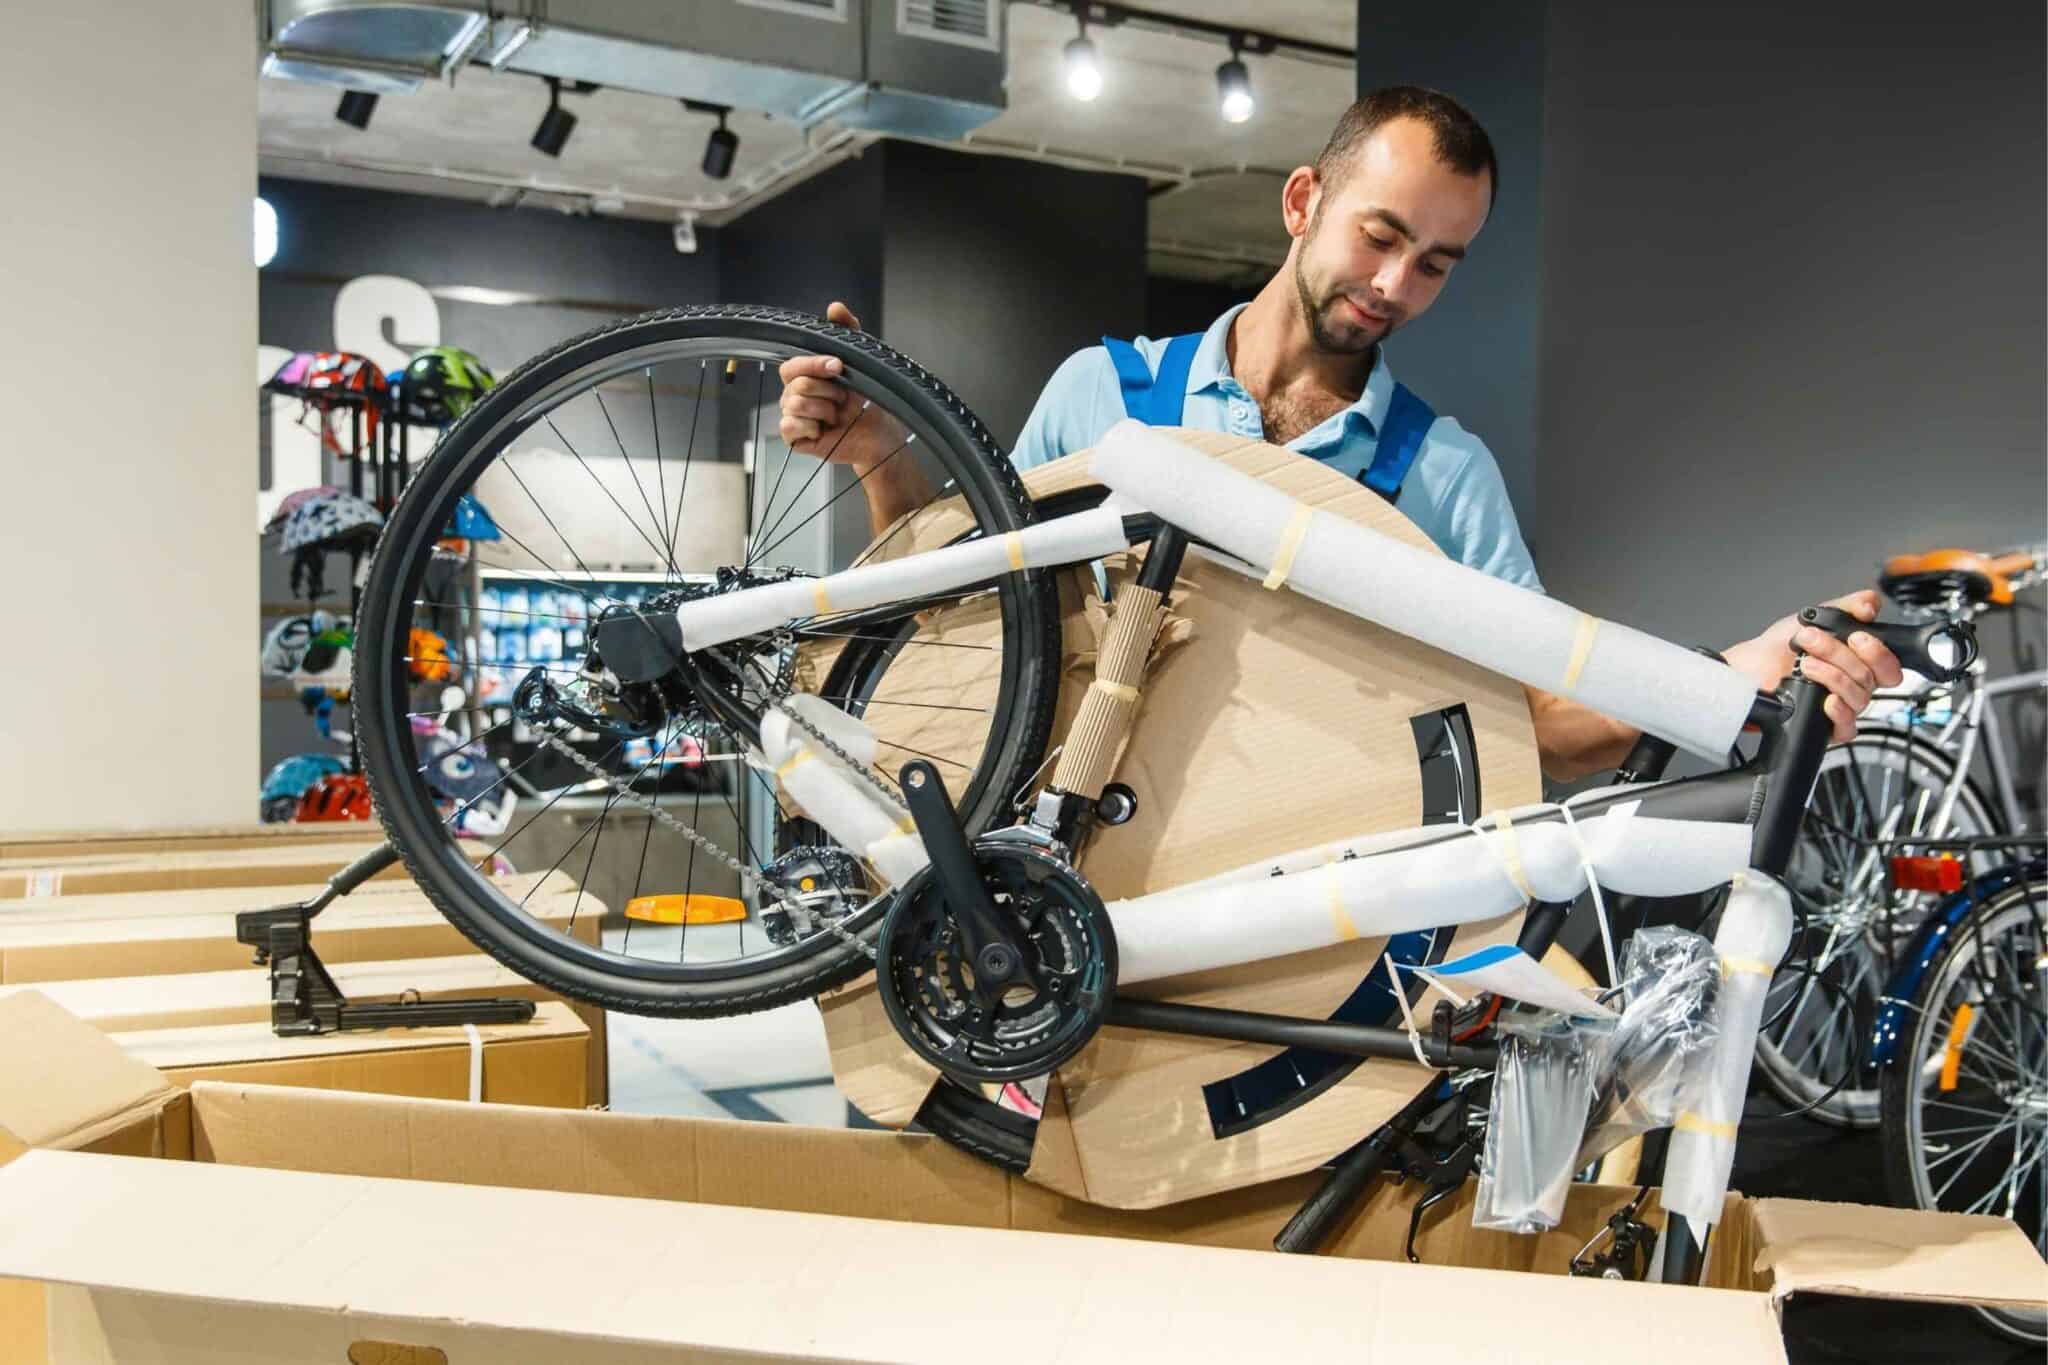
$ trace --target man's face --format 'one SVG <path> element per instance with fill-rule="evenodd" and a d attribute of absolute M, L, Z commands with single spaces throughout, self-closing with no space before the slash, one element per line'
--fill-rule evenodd
<path fill-rule="evenodd" d="M 1316 185 L 1308 227 L 1294 251 L 1295 285 L 1314 343 L 1326 352 L 1360 354 L 1429 308 L 1486 219 L 1490 205 L 1490 178 L 1460 174 L 1437 158 L 1428 126 L 1414 119 L 1395 119 L 1381 126 L 1353 152 L 1351 166 L 1335 183 Z"/>

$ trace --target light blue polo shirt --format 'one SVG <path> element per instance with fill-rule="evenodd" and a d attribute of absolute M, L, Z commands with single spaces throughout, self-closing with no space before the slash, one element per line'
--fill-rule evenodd
<path fill-rule="evenodd" d="M 1451 418 L 1439 416 L 1429 430 L 1403 483 L 1397 507 L 1451 558 L 1519 586 L 1543 591 L 1496 463 L 1485 444 Z M 1098 345 L 1075 353 L 1060 365 L 1043 390 L 1010 458 L 1022 470 L 1091 446 L 1125 414 L 1120 383 L 1106 349 Z M 1191 362 L 1182 425 L 1263 440 L 1263 425 L 1258 403 L 1229 373 L 1227 339 L 1230 326 L 1245 304 L 1230 308 L 1207 329 Z M 1378 424 L 1390 405 L 1395 385 L 1381 348 L 1359 400 L 1286 445 L 1355 479 L 1370 465 L 1378 437 Z M 1138 337 L 1134 344 L 1155 373 L 1167 341 Z"/>

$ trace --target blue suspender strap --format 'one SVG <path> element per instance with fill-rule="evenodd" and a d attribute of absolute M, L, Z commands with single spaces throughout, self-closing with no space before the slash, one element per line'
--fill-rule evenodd
<path fill-rule="evenodd" d="M 1149 425 L 1178 425 L 1182 416 L 1187 379 L 1203 334 L 1196 333 L 1174 337 L 1167 342 L 1156 377 L 1133 343 L 1105 336 L 1101 339 L 1117 373 L 1127 416 Z"/>
<path fill-rule="evenodd" d="M 1396 498 L 1421 445 L 1437 416 L 1429 405 L 1397 381 L 1386 417 L 1381 426 L 1373 460 L 1360 480 L 1390 501 Z"/>

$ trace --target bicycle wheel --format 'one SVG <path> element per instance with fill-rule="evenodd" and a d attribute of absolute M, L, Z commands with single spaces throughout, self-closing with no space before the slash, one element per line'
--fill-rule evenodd
<path fill-rule="evenodd" d="M 1857 1071 L 1895 950 L 1928 910 L 1928 897 L 1908 894 L 1885 903 L 1885 869 L 1868 841 L 1890 837 L 1930 836 L 1944 789 L 1955 778 L 1953 760 L 1929 742 L 1891 730 L 1865 729 L 1850 742 L 1827 751 L 1785 879 L 1799 914 L 1799 931 L 1767 994 L 1756 1054 L 1759 1073 L 1775 1096 L 1817 1121 L 1845 1128 L 1867 1128 L 1877 1123 L 1879 1099 L 1876 1088 Z M 1945 833 L 1958 838 L 1994 833 L 1999 826 L 1975 786 L 1963 781 Z"/>
<path fill-rule="evenodd" d="M 1882 1078 L 1882 1132 L 1887 1179 L 1895 1199 L 1906 1206 L 2011 1217 L 2048 1257 L 2048 1171 L 2048 986 L 2047 881 L 2037 863 L 2028 877 L 1987 897 L 1950 931 L 1915 994 L 1907 1044 Z M 1980 1313 L 2000 1333 L 2029 1343 L 2048 1342 L 2048 1318 L 2036 1311 L 1983 1308 Z"/>
<path fill-rule="evenodd" d="M 516 971 L 566 995 L 634 1013 L 698 1016 L 753 1011 L 811 995 L 858 975 L 884 908 L 879 877 L 776 797 L 773 779 L 748 763 L 741 719 L 798 692 L 825 693 L 847 649 L 862 652 L 861 692 L 832 698 L 881 732 L 873 779 L 883 785 L 913 755 L 939 762 L 970 834 L 996 823 L 1041 756 L 1056 700 L 1059 616 L 1050 574 L 1026 570 L 911 608 L 823 615 L 719 649 L 736 711 L 722 711 L 671 678 L 634 680 L 611 673 L 591 645 L 603 621 L 765 581 L 837 572 L 873 558 L 907 526 L 938 520 L 955 540 L 1016 530 L 1032 518 L 1016 474 L 977 419 L 937 380 L 875 339 L 798 313 L 726 306 L 679 309 L 623 321 L 566 342 L 512 374 L 453 426 L 394 510 L 367 575 L 355 641 L 355 722 L 378 814 L 418 884 L 464 934 Z M 478 546 L 487 574 L 503 582 L 496 632 L 527 631 L 529 658 L 498 648 L 497 685 L 472 731 L 485 754 L 477 795 L 454 803 L 428 785 L 416 725 L 435 714 L 409 683 L 405 640 L 427 571 L 465 493 L 487 508 L 501 536 Z M 860 407 L 849 427 L 890 432 L 888 453 L 915 508 L 875 538 L 860 485 L 871 475 L 787 451 L 774 436 L 779 362 L 801 353 L 835 356 Z M 611 904 L 596 944 L 574 936 L 582 891 L 563 931 L 533 912 L 557 868 L 608 894 Z M 458 840 L 451 823 L 497 793 L 525 785 L 531 792 L 486 843 Z M 530 875 L 510 884 L 477 868 L 482 852 L 505 853 Z M 943 717 L 943 748 L 905 719 Z M 531 642 L 559 625 L 559 654 Z M 933 672 L 934 655 L 968 661 Z"/>

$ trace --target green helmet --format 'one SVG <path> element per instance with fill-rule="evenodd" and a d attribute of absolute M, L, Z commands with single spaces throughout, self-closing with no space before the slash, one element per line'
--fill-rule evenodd
<path fill-rule="evenodd" d="M 406 366 L 399 387 L 399 404 L 403 420 L 411 424 L 445 426 L 458 418 L 497 382 L 492 374 L 474 354 L 456 347 L 438 346 L 419 351 Z"/>

